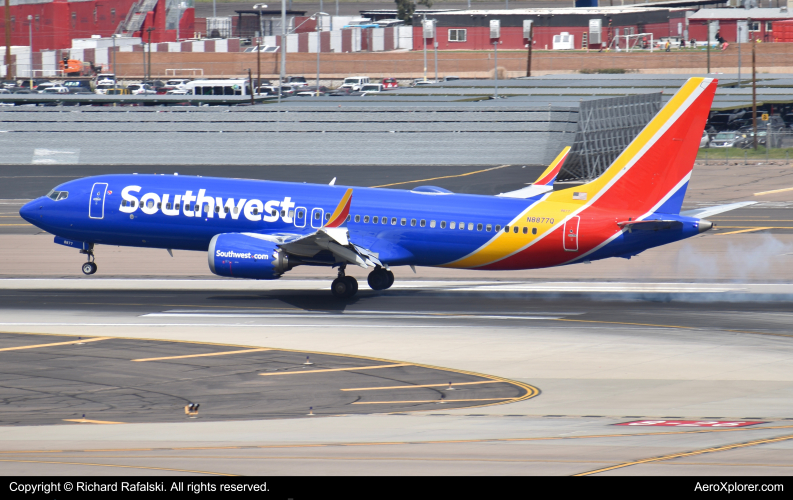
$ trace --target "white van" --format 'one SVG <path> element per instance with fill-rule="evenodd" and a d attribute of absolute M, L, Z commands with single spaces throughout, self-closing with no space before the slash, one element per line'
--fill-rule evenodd
<path fill-rule="evenodd" d="M 245 79 L 231 79 L 227 80 L 197 80 L 186 83 L 184 89 L 190 95 L 219 96 L 230 96 L 251 95 L 249 80 Z"/>
<path fill-rule="evenodd" d="M 353 91 L 359 91 L 363 85 L 370 83 L 370 78 L 367 76 L 354 76 L 346 78 L 340 88 L 349 88 Z"/>

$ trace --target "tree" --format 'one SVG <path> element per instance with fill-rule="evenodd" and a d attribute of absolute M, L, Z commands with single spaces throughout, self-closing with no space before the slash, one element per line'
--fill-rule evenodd
<path fill-rule="evenodd" d="M 412 0 L 395 0 L 397 7 L 397 18 L 404 21 L 407 24 L 412 24 L 412 17 L 416 8 L 416 4 L 431 8 L 433 4 L 433 0 L 418 0 L 416 3 Z"/>

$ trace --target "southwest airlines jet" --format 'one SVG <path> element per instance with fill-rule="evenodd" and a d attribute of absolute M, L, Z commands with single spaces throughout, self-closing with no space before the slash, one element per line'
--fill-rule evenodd
<path fill-rule="evenodd" d="M 680 213 L 682 204 L 718 82 L 710 78 L 692 78 L 683 86 L 604 173 L 591 182 L 568 189 L 554 190 L 552 185 L 570 148 L 566 148 L 532 186 L 496 196 L 455 194 L 439 187 L 423 186 L 410 191 L 172 175 L 105 175 L 70 181 L 22 207 L 20 215 L 34 225 L 55 235 L 55 243 L 73 247 L 88 257 L 82 269 L 85 274 L 96 273 L 95 245 L 118 245 L 208 252 L 209 269 L 219 276 L 255 279 L 277 279 L 295 266 L 306 265 L 339 268 L 330 290 L 336 297 L 352 297 L 358 290 L 357 280 L 344 274 L 347 264 L 369 269 L 368 284 L 374 290 L 385 290 L 395 282 L 390 266 L 426 266 L 486 270 L 514 270 L 550 267 L 614 257 L 629 258 L 651 248 L 684 239 L 711 229 L 713 224 L 703 218 L 752 203 L 743 202 Z"/>

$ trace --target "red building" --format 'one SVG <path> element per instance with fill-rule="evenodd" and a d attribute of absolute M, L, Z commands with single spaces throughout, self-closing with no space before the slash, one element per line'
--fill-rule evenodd
<path fill-rule="evenodd" d="M 705 41 L 709 22 L 711 27 L 711 40 L 715 39 L 716 32 L 728 42 L 738 42 L 738 28 L 741 27 L 741 43 L 754 39 L 764 42 L 793 42 L 793 37 L 785 34 L 786 29 L 781 29 L 778 34 L 774 28 L 775 24 L 780 23 L 780 28 L 790 24 L 788 20 L 793 19 L 793 15 L 789 14 L 786 7 L 781 8 L 727 9 L 703 9 L 692 14 L 689 18 L 690 37 Z"/>
<path fill-rule="evenodd" d="M 98 0 L 78 1 L 56 0 L 26 0 L 23 4 L 18 0 L 11 0 L 10 13 L 11 45 L 29 46 L 30 29 L 32 24 L 33 51 L 70 48 L 72 38 L 89 38 L 93 35 L 109 36 L 117 32 L 121 23 L 134 13 L 133 8 L 142 8 L 135 0 Z M 152 32 L 152 42 L 176 41 L 176 27 L 166 26 L 167 15 L 166 0 L 157 0 L 151 11 L 147 12 L 140 28 L 134 34 L 139 37 L 149 27 L 156 28 Z M 190 8 L 183 11 L 180 23 L 181 38 L 193 36 L 194 9 Z M 5 9 L 0 3 L 0 29 L 5 30 Z M 0 41 L 0 45 L 5 45 L 4 36 Z"/>

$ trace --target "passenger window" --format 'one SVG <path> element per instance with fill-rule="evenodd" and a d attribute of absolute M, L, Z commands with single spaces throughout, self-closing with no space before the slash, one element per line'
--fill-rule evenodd
<path fill-rule="evenodd" d="M 289 217 L 292 218 L 294 217 L 294 210 L 290 210 L 289 213 Z"/>
<path fill-rule="evenodd" d="M 505 226 L 504 228 L 504 232 L 507 232 L 508 233 L 510 229 L 509 226 Z"/>
<path fill-rule="evenodd" d="M 383 216 L 382 219 L 382 224 L 384 224 L 384 225 L 388 223 L 388 221 L 387 217 Z"/>
<path fill-rule="evenodd" d="M 318 211 L 314 213 L 314 218 L 315 220 L 319 220 L 321 215 L 320 216 L 320 211 L 319 213 Z"/>
<path fill-rule="evenodd" d="M 349 222 L 351 219 L 351 215 L 349 215 L 346 217 L 346 221 Z"/>
<path fill-rule="evenodd" d="M 239 207 L 234 207 L 233 212 L 234 214 L 238 214 L 239 212 Z M 178 204 L 177 207 L 178 209 Z"/>
<path fill-rule="evenodd" d="M 178 204 L 175 204 L 175 210 L 179 210 L 181 208 L 181 204 L 180 203 L 176 203 Z M 237 213 L 237 209 L 235 207 L 235 213 Z M 134 207 L 134 202 L 133 205 Z"/>
<path fill-rule="evenodd" d="M 215 206 L 214 209 L 215 213 L 219 213 L 220 209 L 220 207 L 219 206 Z"/>
<path fill-rule="evenodd" d="M 331 215 L 330 213 L 326 213 L 325 216 L 325 220 L 327 221 L 329 220 Z"/>
<path fill-rule="evenodd" d="M 440 227 L 441 229 L 445 229 L 446 227 L 446 221 L 441 221 L 440 223 Z"/>
<path fill-rule="evenodd" d="M 146 205 L 147 205 L 148 208 L 152 208 L 154 207 L 154 203 L 153 200 L 148 200 Z"/>
<path fill-rule="evenodd" d="M 420 221 L 420 227 L 425 227 L 426 223 L 427 222 L 423 219 L 421 220 Z"/>
<path fill-rule="evenodd" d="M 492 228 L 491 224 L 487 224 L 486 226 L 486 230 L 487 232 L 491 232 Z"/>
<path fill-rule="evenodd" d="M 224 207 L 224 212 L 228 214 L 230 210 L 229 211 L 229 207 Z"/>
<path fill-rule="evenodd" d="M 411 219 L 411 226 L 415 227 L 416 225 L 416 219 Z"/>
<path fill-rule="evenodd" d="M 360 222 L 360 215 L 356 215 L 354 218 L 354 219 L 356 223 Z"/>
<path fill-rule="evenodd" d="M 468 223 L 468 229 L 469 231 L 473 230 L 474 224 L 472 223 Z"/>
<path fill-rule="evenodd" d="M 166 209 L 170 210 L 171 208 L 171 203 L 167 203 L 166 205 Z"/>
<path fill-rule="evenodd" d="M 253 215 L 258 215 L 258 208 L 253 208 L 253 212 L 252 210 Z M 273 215 L 275 215 L 274 212 Z"/>
<path fill-rule="evenodd" d="M 482 231 L 483 228 L 483 224 L 479 223 L 477 225 L 477 231 Z"/>
<path fill-rule="evenodd" d="M 459 228 L 460 230 L 464 230 L 465 228 L 465 224 L 464 222 L 460 222 L 459 224 Z"/>
<path fill-rule="evenodd" d="M 285 217 L 286 215 L 286 210 L 281 210 L 281 217 Z"/>
<path fill-rule="evenodd" d="M 391 225 L 396 225 L 397 223 L 397 218 L 391 218 Z"/>
<path fill-rule="evenodd" d="M 274 209 L 272 210 L 271 211 L 271 216 L 275 216 L 277 215 L 277 211 Z M 255 211 L 254 213 L 256 213 Z"/>
<path fill-rule="evenodd" d="M 516 226 L 514 227 L 513 228 L 513 233 L 517 234 L 519 230 L 520 229 Z"/>
<path fill-rule="evenodd" d="M 404 226 L 406 225 L 406 220 L 407 219 L 403 218 L 401 220 L 401 225 Z"/>
<path fill-rule="evenodd" d="M 522 229 L 523 234 L 527 234 L 528 233 L 528 229 L 527 227 L 523 227 L 523 231 Z"/>
<path fill-rule="evenodd" d="M 431 220 L 430 223 L 430 228 L 435 228 L 436 224 L 436 221 L 435 220 Z"/>
<path fill-rule="evenodd" d="M 451 223 L 450 221 L 450 229 L 455 229 L 456 227 L 456 222 L 452 221 Z"/>
<path fill-rule="evenodd" d="M 535 227 L 536 228 L 532 228 L 532 234 L 535 235 L 537 234 L 537 228 Z"/>
<path fill-rule="evenodd" d="M 500 225 L 496 225 L 495 228 L 495 232 L 499 232 L 501 228 L 501 226 Z"/>
<path fill-rule="evenodd" d="M 374 224 L 378 224 L 379 222 L 379 218 L 378 216 L 374 216 L 372 220 L 372 221 Z"/>
<path fill-rule="evenodd" d="M 368 223 L 370 218 L 367 214 L 365 217 L 364 215 L 364 223 Z"/>
<path fill-rule="evenodd" d="M 157 208 L 160 209 L 161 209 L 161 202 L 158 202 L 157 204 Z"/>

